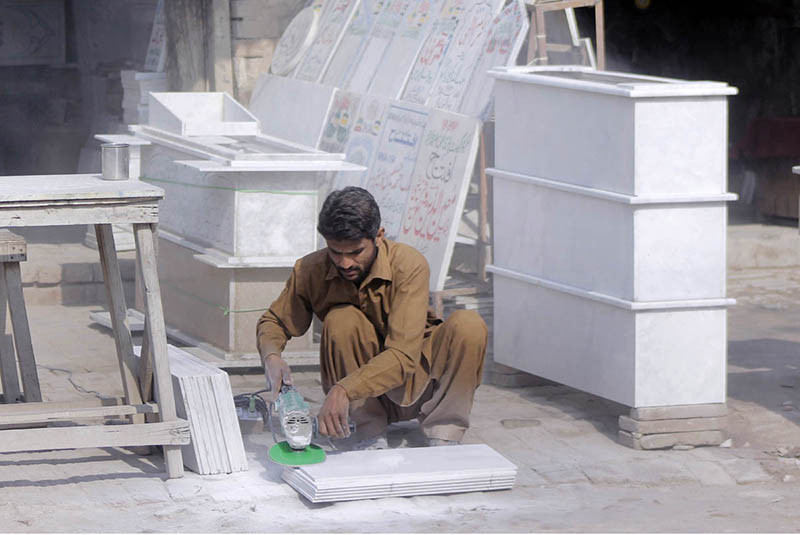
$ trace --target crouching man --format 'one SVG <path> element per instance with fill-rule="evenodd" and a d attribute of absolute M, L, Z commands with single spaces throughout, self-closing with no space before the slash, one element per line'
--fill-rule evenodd
<path fill-rule="evenodd" d="M 384 430 L 389 423 L 417 418 L 430 445 L 443 445 L 460 442 L 467 428 L 475 391 L 480 383 L 487 341 L 487 327 L 478 314 L 472 311 L 456 311 L 443 323 L 429 311 L 429 267 L 423 255 L 412 247 L 385 239 L 378 206 L 371 194 L 362 188 L 350 187 L 332 192 L 326 199 L 319 215 L 318 229 L 328 246 L 298 260 L 280 296 L 261 317 L 257 327 L 258 347 L 274 397 L 282 384 L 291 384 L 290 368 L 281 355 L 289 338 L 305 334 L 315 313 L 323 323 L 320 352 L 321 381 L 326 397 L 318 415 L 320 433 L 335 438 L 348 437 L 348 418 L 356 423 L 358 447 L 386 447 Z"/>

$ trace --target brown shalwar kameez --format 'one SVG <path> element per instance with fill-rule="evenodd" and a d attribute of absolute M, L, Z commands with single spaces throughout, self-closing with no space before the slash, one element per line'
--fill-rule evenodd
<path fill-rule="evenodd" d="M 479 315 L 472 311 L 456 311 L 444 322 L 433 317 L 428 308 L 429 268 L 423 255 L 409 246 L 384 239 L 368 275 L 359 286 L 341 277 L 324 249 L 310 254 L 297 261 L 284 290 L 259 320 L 257 329 L 258 345 L 262 355 L 282 352 L 289 338 L 306 332 L 315 313 L 323 322 L 320 358 L 323 388 L 326 393 L 335 384 L 342 385 L 350 400 L 350 416 L 356 422 L 359 438 L 366 438 L 379 434 L 388 423 L 416 418 L 420 420 L 424 434 L 430 438 L 460 441 L 469 424 L 469 416 L 475 390 L 480 383 L 488 330 Z"/>

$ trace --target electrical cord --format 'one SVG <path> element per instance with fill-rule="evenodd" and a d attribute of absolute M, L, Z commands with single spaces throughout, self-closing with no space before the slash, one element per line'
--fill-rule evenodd
<path fill-rule="evenodd" d="M 257 411 L 261 414 L 262 421 L 267 424 L 275 444 L 279 442 L 272 423 L 272 415 L 274 408 L 274 402 L 266 402 L 260 394 L 271 391 L 270 389 L 263 389 L 256 392 L 250 393 L 244 393 L 236 395 L 233 397 L 235 407 L 239 407 L 245 409 L 251 413 Z M 333 450 L 337 449 L 335 445 L 327 435 L 326 437 L 329 447 Z"/>
<path fill-rule="evenodd" d="M 278 444 L 278 441 L 272 423 L 272 415 L 274 403 L 272 402 L 267 403 L 260 394 L 265 392 L 269 392 L 269 389 L 263 389 L 256 392 L 239 394 L 234 396 L 234 406 L 245 409 L 251 413 L 257 411 L 261 414 L 262 420 L 268 427 L 272 435 L 274 442 Z"/>

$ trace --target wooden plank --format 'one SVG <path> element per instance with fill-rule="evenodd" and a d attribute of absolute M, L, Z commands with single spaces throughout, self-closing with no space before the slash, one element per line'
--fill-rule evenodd
<path fill-rule="evenodd" d="M 111 225 L 95 225 L 95 230 L 104 282 L 107 296 L 120 372 L 125 398 L 132 404 L 141 404 L 143 400 L 134 372 L 137 365 L 133 355 L 133 347 L 130 330 L 127 323 L 127 309 Z M 134 423 L 142 423 L 144 418 L 140 416 L 133 419 Z"/>
<path fill-rule="evenodd" d="M 596 45 L 597 59 L 597 70 L 605 70 L 605 40 L 604 17 L 604 7 L 603 0 L 598 0 L 595 6 Z"/>
<path fill-rule="evenodd" d="M 171 0 L 164 3 L 165 13 L 167 48 L 167 56 L 165 70 L 168 74 L 170 91 L 208 91 L 208 85 L 205 57 L 204 3 L 193 0 Z"/>
<path fill-rule="evenodd" d="M 145 203 L 129 204 L 105 204 L 101 203 L 82 205 L 56 205 L 48 207 L 38 206 L 33 206 L 29 204 L 12 206 L 4 203 L 0 209 L 0 227 L 46 226 L 105 224 L 120 224 L 134 222 L 158 222 L 158 201 L 150 201 Z"/>
<path fill-rule="evenodd" d="M 585 7 L 592 7 L 597 4 L 598 0 L 558 0 L 560 1 L 536 3 L 536 6 L 544 12 L 578 8 Z"/>
<path fill-rule="evenodd" d="M 189 423 L 183 419 L 174 421 L 144 424 L 106 425 L 4 430 L 0 432 L 0 452 L 5 453 L 42 450 L 52 450 L 86 448 L 146 446 L 153 445 L 170 445 L 165 447 L 179 448 L 179 446 L 190 442 Z"/>
<path fill-rule="evenodd" d="M 27 249 L 26 242 L 24 238 L 3 228 L 0 232 L 0 262 L 21 262 L 27 260 Z"/>
<path fill-rule="evenodd" d="M 153 372 L 152 355 L 150 349 L 150 329 L 148 320 L 145 316 L 142 340 L 141 357 L 138 363 L 138 376 L 140 389 L 143 400 L 150 401 L 153 397 Z"/>
<path fill-rule="evenodd" d="M 8 295 L 9 310 L 14 332 L 14 339 L 25 400 L 29 402 L 34 402 L 42 400 L 36 365 L 23 293 L 19 262 L 4 262 L 6 287 Z"/>
<path fill-rule="evenodd" d="M 152 354 L 156 394 L 158 398 L 162 422 L 170 422 L 177 419 L 169 365 L 167 344 L 159 281 L 157 273 L 157 264 L 154 240 L 153 239 L 154 229 L 152 225 L 138 223 L 133 225 L 137 249 L 137 263 L 141 277 L 144 307 L 149 326 L 150 350 Z M 180 448 L 176 446 L 164 445 L 164 455 L 166 462 L 168 478 L 183 477 L 183 463 Z"/>
<path fill-rule="evenodd" d="M 15 351 L 12 342 L 12 337 L 5 334 L 6 330 L 6 318 L 8 298 L 7 289 L 5 279 L 5 264 L 0 263 L 0 383 L 4 396 L 4 403 L 15 403 L 21 399 L 21 391 L 19 383 Z"/>
<path fill-rule="evenodd" d="M 488 182 L 486 172 L 487 163 L 486 152 L 486 145 L 485 126 L 482 126 L 480 136 L 479 161 L 479 211 L 478 215 L 479 237 L 480 242 L 476 245 L 478 249 L 477 276 L 483 281 L 487 280 L 486 270 L 486 266 L 489 262 L 488 232 L 489 221 L 488 216 Z"/>
<path fill-rule="evenodd" d="M 208 47 L 209 53 L 207 57 L 208 64 L 206 70 L 209 75 L 209 91 L 226 92 L 234 97 L 231 37 L 230 0 L 208 0 L 207 8 L 208 14 L 206 18 L 209 22 L 208 27 Z"/>
<path fill-rule="evenodd" d="M 23 403 L 6 406 L 12 409 L 18 407 L 22 407 L 26 410 L 21 410 L 14 414 L 10 411 L 5 411 L 0 417 L 0 425 L 4 425 L 24 423 L 38 423 L 65 420 L 88 418 L 97 418 L 111 416 L 125 416 L 137 414 L 150 414 L 157 413 L 157 404 L 152 404 L 80 407 L 70 408 L 62 408 L 53 403 Z"/>
<path fill-rule="evenodd" d="M 89 408 L 126 406 L 127 404 L 124 398 L 120 397 L 114 397 L 112 398 L 91 398 L 69 401 L 50 401 L 46 402 L 0 405 L 0 418 L 7 416 L 21 414 L 34 414 L 47 411 L 54 412 L 62 410 L 73 410 Z M 154 404 L 143 404 L 142 407 L 146 405 L 152 408 L 154 412 L 158 413 L 158 407 Z"/>

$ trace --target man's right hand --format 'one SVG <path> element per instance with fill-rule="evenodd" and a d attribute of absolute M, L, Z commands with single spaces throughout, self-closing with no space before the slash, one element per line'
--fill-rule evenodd
<path fill-rule="evenodd" d="M 290 368 L 287 362 L 281 358 L 280 354 L 274 353 L 270 353 L 264 361 L 265 373 L 268 385 L 270 389 L 270 401 L 274 402 L 279 395 L 282 384 L 292 385 Z"/>

